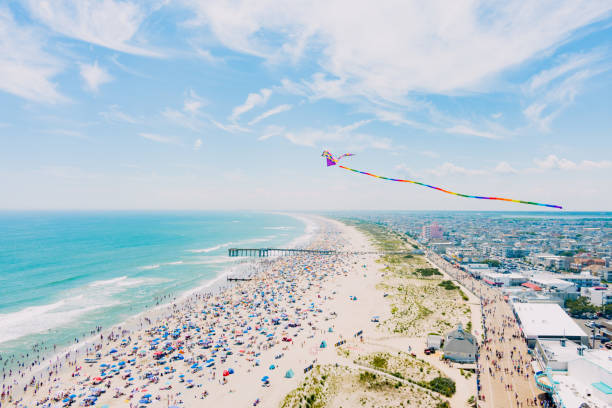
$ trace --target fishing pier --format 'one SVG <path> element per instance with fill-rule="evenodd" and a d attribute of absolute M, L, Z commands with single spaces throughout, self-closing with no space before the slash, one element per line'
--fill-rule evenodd
<path fill-rule="evenodd" d="M 358 252 L 350 252 L 319 249 L 295 249 L 273 248 L 228 248 L 228 257 L 260 257 L 283 256 L 288 256 L 304 254 L 331 255 L 363 255 L 372 254 L 381 256 L 384 255 L 411 255 L 413 252 L 405 251 L 392 251 L 386 252 L 382 251 Z"/>

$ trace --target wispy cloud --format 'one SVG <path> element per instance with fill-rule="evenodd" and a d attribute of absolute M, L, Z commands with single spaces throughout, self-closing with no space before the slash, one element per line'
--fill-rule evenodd
<path fill-rule="evenodd" d="M 26 0 L 25 4 L 31 16 L 62 35 L 118 51 L 138 55 L 160 57 L 162 53 L 134 44 L 136 35 L 147 15 L 147 11 L 133 1 L 117 1 L 113 0 L 97 1 L 65 0 L 46 1 Z"/>
<path fill-rule="evenodd" d="M 494 172 L 502 174 L 517 174 L 518 172 L 516 169 L 511 166 L 508 162 L 504 161 L 498 163 L 494 170 Z"/>
<path fill-rule="evenodd" d="M 41 33 L 33 27 L 18 25 L 9 10 L 0 6 L 0 90 L 16 95 L 27 100 L 52 104 L 69 100 L 57 90 L 57 86 L 52 79 L 63 70 L 63 63 L 58 59 L 45 51 L 45 42 Z"/>
<path fill-rule="evenodd" d="M 201 97 L 192 89 L 190 89 L 184 102 L 183 110 L 191 114 L 195 114 L 199 113 L 200 109 L 208 103 Z"/>
<path fill-rule="evenodd" d="M 459 124 L 445 129 L 445 132 L 453 134 L 460 134 L 479 137 L 489 139 L 501 139 L 501 136 L 491 132 L 487 131 L 479 130 L 475 129 L 467 125 Z"/>
<path fill-rule="evenodd" d="M 134 117 L 122 111 L 118 105 L 111 105 L 108 110 L 109 111 L 104 111 L 99 113 L 103 118 L 110 122 L 122 122 L 132 124 L 137 124 L 143 121 Z"/>
<path fill-rule="evenodd" d="M 197 151 L 198 150 L 201 148 L 203 141 L 199 138 L 195 140 L 194 144 L 193 149 Z"/>
<path fill-rule="evenodd" d="M 292 109 L 292 105 L 288 104 L 283 104 L 269 110 L 263 113 L 255 118 L 249 122 L 250 127 L 251 126 L 258 123 L 264 119 L 268 118 L 268 117 L 288 111 Z"/>
<path fill-rule="evenodd" d="M 297 145 L 304 146 L 313 147 L 326 145 L 330 143 L 341 143 L 346 149 L 357 150 L 361 150 L 367 148 L 371 148 L 387 150 L 392 148 L 392 144 L 391 139 L 386 137 L 379 137 L 368 134 L 354 131 L 371 122 L 371 120 L 361 120 L 345 126 L 334 126 L 325 130 L 315 129 L 306 129 L 298 131 L 285 132 L 284 137 L 292 143 Z"/>
<path fill-rule="evenodd" d="M 553 169 L 568 170 L 578 170 L 601 169 L 605 169 L 612 168 L 612 161 L 608 160 L 595 161 L 589 160 L 584 160 L 577 162 L 564 158 L 560 158 L 555 155 L 550 155 L 543 159 L 534 159 L 534 162 L 539 169 L 549 170 Z"/>
<path fill-rule="evenodd" d="M 263 88 L 260 92 L 256 93 L 252 93 L 248 94 L 245 102 L 241 105 L 235 107 L 232 112 L 231 119 L 236 120 L 243 114 L 249 111 L 255 107 L 265 105 L 273 92 L 269 89 Z"/>
<path fill-rule="evenodd" d="M 425 7 L 419 2 L 409 1 L 399 2 L 391 8 L 380 7 L 371 1 L 348 1 L 292 3 L 292 7 L 284 7 L 282 2 L 249 2 L 229 3 L 214 1 L 187 3 L 197 16 L 190 21 L 193 26 L 205 25 L 220 42 L 234 50 L 263 57 L 272 62 L 281 61 L 280 54 L 292 60 L 304 58 L 306 50 L 316 47 L 322 50 L 319 60 L 322 74 L 311 81 L 311 91 L 325 97 L 344 98 L 351 94 L 393 100 L 412 92 L 451 94 L 464 91 L 481 91 L 491 83 L 491 78 L 561 44 L 577 29 L 606 17 L 612 7 L 611 3 L 586 0 L 558 0 L 553 7 L 547 2 L 527 4 L 519 0 L 483 5 L 479 1 L 450 8 L 445 0 L 429 1 Z M 368 16 L 368 30 L 363 30 L 363 16 Z M 319 18 L 334 14 L 333 20 Z M 377 33 L 374 41 L 371 32 Z"/>
<path fill-rule="evenodd" d="M 564 61 L 553 67 L 542 71 L 532 77 L 523 87 L 526 96 L 531 99 L 531 103 L 523 110 L 524 116 L 542 131 L 546 132 L 550 131 L 552 121 L 565 109 L 572 104 L 584 85 L 589 79 L 610 69 L 610 65 L 600 63 L 603 57 L 602 51 L 565 56 Z"/>
<path fill-rule="evenodd" d="M 284 132 L 285 128 L 280 126 L 272 125 L 268 126 L 267 126 L 263 134 L 257 138 L 259 141 L 263 141 L 273 137 L 281 135 Z"/>
<path fill-rule="evenodd" d="M 80 64 L 80 74 L 85 83 L 86 89 L 92 92 L 97 92 L 102 84 L 110 82 L 114 79 L 105 69 L 100 67 L 96 61 L 92 64 Z"/>
<path fill-rule="evenodd" d="M 439 177 L 457 174 L 464 175 L 474 176 L 479 175 L 484 175 L 488 173 L 488 170 L 476 169 L 468 169 L 454 164 L 450 162 L 447 162 L 435 168 L 427 170 L 426 172 Z"/>
<path fill-rule="evenodd" d="M 422 151 L 419 153 L 423 156 L 434 159 L 437 158 L 441 157 L 440 156 L 437 152 L 431 151 Z"/>
<path fill-rule="evenodd" d="M 151 133 L 141 132 L 143 133 L 139 133 L 139 136 L 145 139 L 153 141 L 159 143 L 166 143 L 170 144 L 172 143 L 176 143 L 175 139 L 157 134 Z"/>

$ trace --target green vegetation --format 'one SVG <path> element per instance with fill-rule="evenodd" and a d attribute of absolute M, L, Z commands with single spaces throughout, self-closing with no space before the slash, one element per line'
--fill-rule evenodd
<path fill-rule="evenodd" d="M 372 360 L 372 364 L 375 368 L 383 370 L 387 368 L 387 358 L 384 358 L 386 357 L 380 355 L 376 355 Z"/>
<path fill-rule="evenodd" d="M 441 276 L 443 274 L 436 268 L 416 268 L 415 273 L 420 275 L 424 277 L 428 277 L 430 276 L 437 275 Z"/>
<path fill-rule="evenodd" d="M 588 298 L 584 297 L 579 297 L 575 300 L 568 299 L 565 303 L 565 307 L 568 308 L 571 315 L 582 315 L 588 313 L 594 313 L 597 311 L 597 307 L 593 305 L 589 302 Z"/>
<path fill-rule="evenodd" d="M 437 285 L 444 288 L 447 290 L 454 290 L 459 289 L 459 286 L 455 285 L 452 281 L 448 280 L 445 280 L 439 283 L 441 284 Z"/>
<path fill-rule="evenodd" d="M 429 388 L 445 396 L 450 397 L 455 393 L 456 387 L 455 383 L 452 379 L 445 377 L 437 377 L 429 382 Z"/>
<path fill-rule="evenodd" d="M 436 406 L 436 408 L 451 408 L 451 406 L 449 402 L 447 401 L 440 401 Z"/>
<path fill-rule="evenodd" d="M 491 267 L 499 267 L 501 264 L 501 262 L 497 260 L 489 259 L 487 259 L 482 262 L 486 264 L 487 264 Z"/>

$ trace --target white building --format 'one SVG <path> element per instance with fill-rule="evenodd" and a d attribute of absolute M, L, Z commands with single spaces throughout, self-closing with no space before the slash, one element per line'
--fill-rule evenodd
<path fill-rule="evenodd" d="M 526 282 L 527 282 L 527 277 L 521 274 L 517 273 L 509 273 L 505 274 L 496 272 L 492 272 L 488 270 L 480 274 L 481 278 L 487 283 L 491 285 L 502 286 L 518 286 Z"/>
<path fill-rule="evenodd" d="M 589 298 L 590 303 L 596 306 L 603 306 L 612 303 L 612 289 L 604 287 L 582 287 L 580 292 L 581 296 Z"/>
<path fill-rule="evenodd" d="M 606 408 L 612 406 L 612 352 L 607 350 L 589 350 L 580 345 L 567 341 L 557 340 L 540 342 L 540 347 L 536 353 L 543 370 L 536 372 L 535 379 L 537 386 L 551 395 L 557 406 L 567 408 Z"/>
<path fill-rule="evenodd" d="M 540 272 L 542 273 L 535 274 L 528 279 L 528 281 L 544 289 L 549 290 L 555 290 L 563 292 L 577 292 L 577 287 L 573 283 L 566 280 L 560 279 L 557 274 L 553 274 L 545 272 Z"/>
<path fill-rule="evenodd" d="M 552 339 L 563 338 L 571 340 L 581 344 L 588 344 L 588 336 L 568 314 L 556 303 L 512 303 L 513 308 L 529 346 L 533 347 L 538 339 Z"/>

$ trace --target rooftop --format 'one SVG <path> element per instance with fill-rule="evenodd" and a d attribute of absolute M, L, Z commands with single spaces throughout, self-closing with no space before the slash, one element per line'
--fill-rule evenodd
<path fill-rule="evenodd" d="M 525 336 L 529 338 L 542 337 L 587 337 L 587 335 L 570 317 L 557 303 L 514 303 L 513 307 L 520 320 Z"/>

